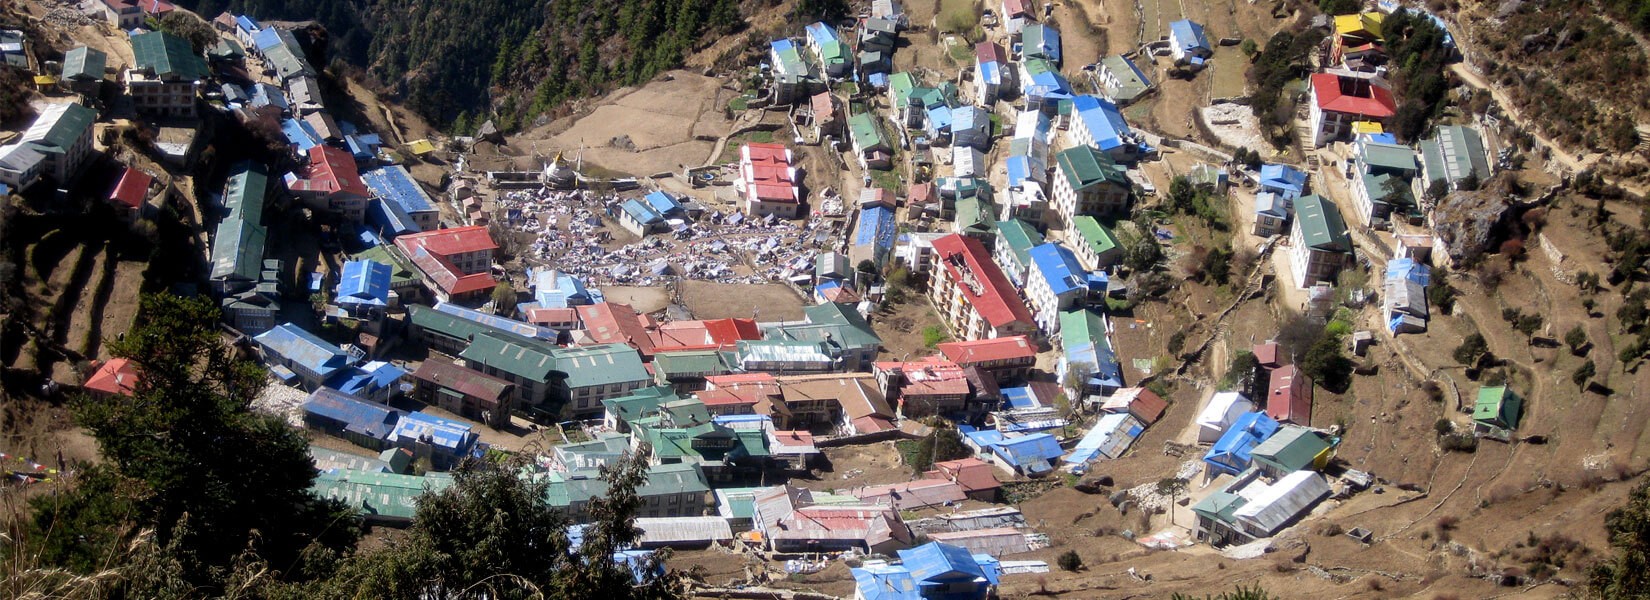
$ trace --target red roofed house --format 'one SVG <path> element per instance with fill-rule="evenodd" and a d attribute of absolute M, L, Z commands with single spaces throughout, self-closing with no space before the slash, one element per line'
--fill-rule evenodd
<path fill-rule="evenodd" d="M 138 372 L 136 364 L 125 358 L 116 358 L 103 363 L 97 368 L 91 376 L 87 378 L 83 385 L 86 390 L 109 396 L 131 396 L 138 381 Z"/>
<path fill-rule="evenodd" d="M 491 274 L 492 253 L 498 247 L 484 226 L 469 226 L 396 236 L 394 242 L 397 248 L 415 264 L 426 283 L 442 302 L 456 302 L 486 298 L 496 284 Z"/>
<path fill-rule="evenodd" d="M 151 211 L 148 201 L 154 180 L 152 176 L 128 165 L 124 170 L 120 179 L 107 199 L 108 203 L 115 211 L 119 219 L 126 223 L 132 223 L 149 215 Z"/>
<path fill-rule="evenodd" d="M 1304 426 L 1311 426 L 1312 386 L 1309 378 L 1293 365 L 1286 365 L 1271 372 L 1266 408 L 1267 415 L 1280 422 L 1286 422 Z"/>
<path fill-rule="evenodd" d="M 1033 21 L 1035 16 L 1030 7 L 1032 3 L 1028 0 L 1002 0 L 1001 18 L 1008 33 L 1015 34 L 1020 32 L 1024 25 Z"/>
<path fill-rule="evenodd" d="M 631 306 L 623 303 L 603 302 L 577 307 L 583 330 L 583 336 L 575 338 L 575 345 L 590 345 L 614 343 L 626 344 L 640 351 L 645 358 L 655 353 L 653 341 L 648 331 L 658 326 L 651 316 L 639 313 Z"/>
<path fill-rule="evenodd" d="M 948 415 L 962 412 L 965 408 L 971 388 L 962 368 L 953 362 L 936 355 L 921 360 L 906 362 L 889 361 L 873 363 L 873 372 L 884 396 L 904 418 L 917 418 L 934 415 Z"/>
<path fill-rule="evenodd" d="M 1340 75 L 1333 73 L 1318 73 L 1311 76 L 1310 128 L 1313 133 L 1312 146 L 1321 146 L 1350 134 L 1352 123 L 1358 121 L 1372 121 L 1384 123 L 1395 114 L 1396 104 L 1393 94 L 1389 89 L 1371 79 Z"/>
<path fill-rule="evenodd" d="M 748 216 L 764 216 L 772 214 L 782 218 L 793 219 L 801 215 L 801 203 L 796 169 L 792 167 L 792 152 L 783 145 L 775 143 L 749 143 L 741 146 L 740 177 L 735 185 L 743 195 L 741 205 Z"/>
<path fill-rule="evenodd" d="M 353 156 L 347 151 L 332 146 L 320 145 L 311 148 L 308 153 L 309 163 L 302 179 L 290 174 L 287 181 L 288 188 L 311 208 L 315 210 L 325 210 L 340 214 L 349 221 L 360 222 L 363 218 L 366 205 L 370 192 L 360 177 Z"/>
<path fill-rule="evenodd" d="M 689 350 L 718 350 L 735 348 L 739 340 L 759 340 L 763 337 L 754 319 L 725 318 L 709 320 L 674 321 L 661 324 L 646 333 L 652 344 L 652 353 Z"/>
<path fill-rule="evenodd" d="M 813 435 L 808 431 L 776 430 L 769 429 L 767 435 L 769 443 L 769 453 L 772 458 L 783 463 L 787 469 L 795 471 L 807 471 L 820 454 Z"/>
<path fill-rule="evenodd" d="M 941 319 L 956 337 L 967 340 L 975 340 L 1028 334 L 1037 330 L 1031 314 L 1013 286 L 978 240 L 957 233 L 933 240 L 937 260 L 929 291 L 929 297 Z"/>
<path fill-rule="evenodd" d="M 831 92 L 822 92 L 813 96 L 810 101 L 816 138 L 822 139 L 827 136 L 843 137 L 844 132 L 844 120 L 841 116 L 840 102 Z"/>
<path fill-rule="evenodd" d="M 750 373 L 746 374 L 706 376 L 707 389 L 695 393 L 695 397 L 705 405 L 707 412 L 713 416 L 743 414 L 771 414 L 774 403 L 781 398 L 781 390 L 773 375 L 766 373 Z"/>
<path fill-rule="evenodd" d="M 977 458 L 969 458 L 934 463 L 934 469 L 924 473 L 924 477 L 932 479 L 944 479 L 958 484 L 968 498 L 988 502 L 995 502 L 1001 485 L 994 474 L 995 469 L 992 465 Z"/>
<path fill-rule="evenodd" d="M 110 25 L 123 31 L 127 31 L 143 26 L 146 18 L 152 16 L 159 18 L 175 10 L 175 6 L 165 0 L 102 0 L 100 4 L 104 14 Z"/>
<path fill-rule="evenodd" d="M 467 418 L 477 420 L 496 428 L 508 426 L 515 387 L 512 383 L 446 360 L 432 357 L 422 363 L 413 376 L 416 382 L 415 397 L 421 401 Z"/>
<path fill-rule="evenodd" d="M 826 552 L 852 549 L 881 554 L 891 554 L 894 550 L 909 547 L 914 540 L 909 529 L 894 508 L 886 506 L 846 505 L 815 505 L 810 490 L 786 485 L 780 485 L 757 493 L 753 501 L 754 509 L 753 522 L 757 539 L 765 542 L 770 550 L 777 552 Z"/>
<path fill-rule="evenodd" d="M 1003 381 L 1028 379 L 1036 361 L 1037 348 L 1025 335 L 992 339 L 942 343 L 936 346 L 941 355 L 966 369 L 973 367 L 990 374 L 997 380 Z"/>
<path fill-rule="evenodd" d="M 1109 413 L 1128 413 L 1144 424 L 1149 425 L 1159 418 L 1167 407 L 1167 402 L 1153 392 L 1144 388 L 1135 387 L 1119 389 L 1106 399 L 1101 407 L 1102 411 Z"/>

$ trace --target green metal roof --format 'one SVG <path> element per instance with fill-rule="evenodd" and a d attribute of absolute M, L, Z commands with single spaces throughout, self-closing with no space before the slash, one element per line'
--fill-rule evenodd
<path fill-rule="evenodd" d="M 956 201 L 954 222 L 956 231 L 960 233 L 982 233 L 994 226 L 996 213 L 991 203 L 977 196 L 970 196 Z"/>
<path fill-rule="evenodd" d="M 1114 100 L 1121 103 L 1127 103 L 1133 100 L 1150 89 L 1150 83 L 1142 77 L 1143 75 L 1130 60 L 1120 55 L 1112 55 L 1101 60 L 1102 68 L 1111 73 L 1118 80 L 1119 84 L 1107 90 L 1108 95 Z"/>
<path fill-rule="evenodd" d="M 1494 387 L 1484 387 L 1480 389 L 1473 413 L 1473 417 L 1475 421 L 1508 429 L 1516 429 L 1521 417 L 1522 399 L 1503 385 Z"/>
<path fill-rule="evenodd" d="M 75 103 L 64 103 L 51 105 L 42 113 L 20 140 L 29 143 L 39 152 L 51 154 L 64 154 L 91 126 L 97 116 L 95 111 L 85 106 Z"/>
<path fill-rule="evenodd" d="M 182 38 L 160 31 L 153 31 L 131 36 L 131 43 L 136 66 L 140 69 L 150 70 L 157 76 L 192 81 L 206 78 L 209 72 L 203 58 L 195 53 L 190 43 Z"/>
<path fill-rule="evenodd" d="M 492 336 L 500 341 L 531 348 L 541 354 L 548 354 L 554 350 L 556 346 L 537 340 L 531 340 L 514 333 L 496 328 L 478 321 L 439 311 L 423 305 L 411 305 L 408 309 L 408 322 L 413 326 L 438 332 L 449 337 L 460 339 L 473 339 L 484 334 Z M 494 362 L 481 361 L 497 368 L 504 368 Z"/>
<path fill-rule="evenodd" d="M 529 381 L 547 382 L 556 370 L 557 360 L 548 352 L 534 344 L 524 343 L 523 339 L 491 331 L 476 331 L 473 336 L 471 343 L 458 355 L 462 358 L 482 364 Z M 415 310 L 410 317 L 416 325 L 419 311 Z M 432 309 L 423 312 L 437 312 Z"/>
<path fill-rule="evenodd" d="M 237 219 L 228 219 L 219 223 L 213 240 L 211 256 L 212 260 L 211 279 L 239 279 L 247 281 L 256 281 L 260 279 L 267 232 L 261 225 Z"/>
<path fill-rule="evenodd" d="M 1118 242 L 1113 232 L 1099 223 L 1094 217 L 1087 215 L 1079 215 L 1073 219 L 1074 227 L 1080 241 L 1084 244 L 1096 255 L 1102 255 L 1118 248 Z"/>
<path fill-rule="evenodd" d="M 834 42 L 828 42 L 822 45 L 820 50 L 820 55 L 821 61 L 827 65 L 845 63 L 849 60 L 851 51 L 847 44 L 839 40 Z"/>
<path fill-rule="evenodd" d="M 1369 198 L 1375 203 L 1390 204 L 1396 207 L 1415 207 L 1415 203 L 1409 182 L 1402 178 L 1388 174 L 1373 175 L 1365 172 L 1360 178 L 1360 184 L 1364 186 Z M 1387 200 L 1389 182 L 1397 182 L 1397 198 L 1392 203 Z"/>
<path fill-rule="evenodd" d="M 692 463 L 654 465 L 649 468 L 647 479 L 637 490 L 637 495 L 644 498 L 671 494 L 708 492 L 710 488 L 698 466 Z M 552 484 L 547 495 L 552 506 L 567 506 L 574 502 L 585 502 L 594 497 L 605 496 L 608 486 L 607 482 L 589 472 L 583 472 L 579 475 L 590 475 L 585 479 L 574 479 L 554 473 L 550 474 Z"/>
<path fill-rule="evenodd" d="M 62 74 L 62 79 L 85 80 L 102 80 L 105 75 L 107 63 L 107 54 L 101 51 L 84 46 L 80 46 L 66 52 Z"/>
<path fill-rule="evenodd" d="M 1029 265 L 1029 250 L 1034 247 L 1044 242 L 1044 236 L 1033 227 L 1020 219 L 1013 219 L 1006 221 L 999 221 L 995 223 L 999 235 L 1008 246 L 1015 259 L 1022 265 Z"/>
<path fill-rule="evenodd" d="M 914 76 L 910 73 L 904 72 L 895 73 L 889 77 L 889 86 L 891 97 L 894 101 L 894 107 L 902 106 L 907 103 L 912 90 L 916 88 L 916 81 Z"/>
<path fill-rule="evenodd" d="M 1296 211 L 1297 221 L 1307 247 L 1325 251 L 1348 253 L 1352 252 L 1352 245 L 1346 225 L 1337 207 L 1329 200 L 1315 194 L 1302 197 L 1296 200 Z"/>
<path fill-rule="evenodd" d="M 1489 177 L 1490 169 L 1487 153 L 1481 136 L 1477 130 L 1459 125 L 1437 127 L 1435 136 L 1420 143 L 1421 153 L 1429 179 L 1429 184 L 1439 181 L 1456 182 L 1470 175 L 1475 175 L 1480 182 Z"/>
<path fill-rule="evenodd" d="M 236 172 L 227 179 L 223 203 L 229 212 L 228 219 L 238 219 L 260 224 L 267 195 L 267 176 L 262 167 L 253 163 L 245 163 L 236 167 Z"/>
<path fill-rule="evenodd" d="M 1102 183 L 1109 182 L 1128 188 L 1130 184 L 1125 172 L 1110 156 L 1089 145 L 1071 147 L 1056 154 L 1056 158 L 1060 171 L 1074 190 L 1080 191 Z"/>
<path fill-rule="evenodd" d="M 1057 72 L 1057 70 L 1051 61 L 1041 58 L 1028 57 L 1023 63 L 1023 67 L 1028 75 L 1034 76 L 1039 75 L 1044 73 Z"/>
<path fill-rule="evenodd" d="M 641 388 L 626 396 L 602 400 L 602 405 L 622 422 L 628 423 L 634 419 L 657 413 L 661 405 L 670 401 L 683 399 L 668 386 L 652 386 Z"/>
<path fill-rule="evenodd" d="M 868 113 L 861 113 L 852 116 L 847 120 L 851 135 L 859 148 L 864 149 L 871 149 L 879 147 L 887 148 L 887 144 L 880 127 L 876 121 L 874 116 Z"/>
<path fill-rule="evenodd" d="M 1316 457 L 1331 446 L 1330 442 L 1314 431 L 1305 427 L 1286 425 L 1280 429 L 1269 438 L 1252 449 L 1251 455 L 1254 459 L 1285 472 L 1290 472 L 1310 467 Z"/>
<path fill-rule="evenodd" d="M 1360 144 L 1363 162 L 1373 168 L 1395 170 L 1413 174 L 1418 168 L 1414 151 L 1407 147 L 1400 145 L 1368 141 L 1364 141 Z"/>
<path fill-rule="evenodd" d="M 655 355 L 653 362 L 655 372 L 666 378 L 680 374 L 708 373 L 715 374 L 730 372 L 732 370 L 725 361 L 721 352 L 714 350 L 698 350 L 694 351 L 670 352 Z"/>
<path fill-rule="evenodd" d="M 391 287 L 394 288 L 417 282 L 417 276 L 412 270 L 412 266 L 399 254 L 390 250 L 391 246 L 387 244 L 381 244 L 351 256 L 351 260 L 368 260 L 388 265 L 392 267 L 391 282 Z"/>
<path fill-rule="evenodd" d="M 1107 340 L 1105 326 L 1099 314 L 1087 309 L 1061 311 L 1059 315 L 1060 329 L 1059 334 L 1063 341 L 1061 346 L 1069 346 L 1073 340 L 1080 340 L 1092 342 L 1098 349 L 1109 349 L 1109 344 Z"/>
<path fill-rule="evenodd" d="M 651 380 L 636 349 L 626 344 L 602 344 L 560 349 L 553 354 L 555 369 L 567 374 L 566 386 L 576 388 Z"/>
<path fill-rule="evenodd" d="M 1225 523 L 1232 523 L 1235 519 L 1235 512 L 1247 503 L 1247 499 L 1222 489 L 1215 491 L 1193 506 L 1192 510 L 1199 515 Z"/>
<path fill-rule="evenodd" d="M 213 58 L 218 59 L 237 59 L 245 57 L 245 52 L 243 48 L 236 40 L 228 38 L 221 38 L 218 43 L 208 50 L 207 54 Z"/>
<path fill-rule="evenodd" d="M 832 339 L 845 348 L 880 347 L 881 340 L 867 320 L 850 306 L 830 302 L 802 308 L 809 326 L 784 328 L 785 335 L 793 339 L 812 341 L 824 341 L 822 336 L 816 339 L 811 335 L 798 333 L 812 328 L 832 335 Z"/>
<path fill-rule="evenodd" d="M 445 473 L 433 473 L 423 476 L 350 470 L 325 472 L 318 475 L 311 490 L 321 497 L 338 499 L 368 515 L 410 520 L 415 516 L 418 498 L 427 492 L 438 492 L 452 485 L 453 479 Z"/>

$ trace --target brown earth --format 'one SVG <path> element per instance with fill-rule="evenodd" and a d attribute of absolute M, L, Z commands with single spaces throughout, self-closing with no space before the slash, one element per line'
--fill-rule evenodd
<path fill-rule="evenodd" d="M 756 318 L 761 321 L 779 321 L 800 320 L 805 316 L 802 310 L 804 303 L 801 297 L 784 284 L 766 284 L 754 285 L 726 284 L 703 281 L 682 281 L 682 301 L 697 319 L 739 318 Z"/>

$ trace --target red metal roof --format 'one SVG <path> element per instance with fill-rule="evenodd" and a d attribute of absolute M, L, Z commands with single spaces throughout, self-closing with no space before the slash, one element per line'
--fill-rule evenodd
<path fill-rule="evenodd" d="M 149 187 L 153 181 L 153 177 L 135 168 L 128 166 L 108 199 L 131 208 L 139 208 L 147 201 Z"/>
<path fill-rule="evenodd" d="M 986 362 L 1020 359 L 1035 361 L 1036 349 L 1026 336 L 1010 336 L 1001 338 L 942 343 L 937 346 L 939 352 L 947 358 L 961 365 L 968 365 Z"/>
<path fill-rule="evenodd" d="M 584 329 L 597 344 L 622 343 L 632 346 L 646 355 L 652 355 L 656 349 L 648 331 L 655 325 L 651 317 L 639 313 L 631 306 L 621 303 L 604 302 L 596 304 L 577 307 Z"/>
<path fill-rule="evenodd" d="M 753 200 L 768 202 L 800 202 L 799 194 L 795 184 L 794 171 L 791 166 L 791 153 L 784 145 L 775 143 L 748 143 L 741 147 L 741 174 L 746 183 L 746 194 Z"/>
<path fill-rule="evenodd" d="M 1030 324 L 1033 318 L 1015 289 L 978 240 L 957 233 L 934 240 L 933 245 L 940 263 L 955 282 L 974 281 L 979 286 L 959 285 L 965 299 L 992 327 L 1001 327 L 1018 322 Z"/>
<path fill-rule="evenodd" d="M 977 60 L 982 63 L 1006 63 L 1005 52 L 1003 48 L 994 42 L 987 41 L 978 43 L 975 48 Z"/>
<path fill-rule="evenodd" d="M 1270 341 L 1265 343 L 1254 345 L 1252 352 L 1258 364 L 1263 367 L 1274 369 L 1281 366 L 1280 355 L 1280 348 L 1278 343 L 1274 341 Z"/>
<path fill-rule="evenodd" d="M 731 347 L 741 340 L 761 340 L 761 333 L 754 319 L 725 318 L 721 319 L 667 322 L 647 332 L 655 353 L 669 351 L 719 349 Z"/>
<path fill-rule="evenodd" d="M 136 364 L 124 358 L 116 358 L 103 363 L 82 385 L 86 389 L 113 395 L 128 396 L 132 395 L 139 378 Z"/>
<path fill-rule="evenodd" d="M 1310 426 L 1312 397 L 1310 380 L 1303 374 L 1299 373 L 1294 365 L 1286 365 L 1273 371 L 1270 378 L 1269 387 L 1270 391 L 1266 406 L 1267 415 L 1280 422 L 1285 421 L 1305 426 Z"/>
<path fill-rule="evenodd" d="M 1311 82 L 1318 105 L 1321 110 L 1379 119 L 1391 117 L 1395 114 L 1396 104 L 1391 91 L 1368 80 L 1350 77 L 1345 77 L 1330 73 L 1318 73 L 1312 75 Z"/>
<path fill-rule="evenodd" d="M 915 205 L 929 203 L 935 201 L 935 186 L 931 183 L 916 184 L 911 186 L 908 192 L 908 203 Z"/>
<path fill-rule="evenodd" d="M 508 396 L 513 384 L 509 382 L 457 364 L 444 359 L 434 357 L 424 361 L 413 375 L 415 379 L 457 391 L 463 394 L 485 400 L 488 408 L 495 407 Z"/>
<path fill-rule="evenodd" d="M 926 477 L 947 479 L 957 483 L 967 493 L 1000 488 L 1001 484 L 995 477 L 993 467 L 977 458 L 969 458 L 934 463 L 935 469 L 926 473 Z"/>
<path fill-rule="evenodd" d="M 965 490 L 958 484 L 948 479 L 924 479 L 908 482 L 860 487 L 849 491 L 849 495 L 871 504 L 892 506 L 899 510 L 912 510 L 961 502 L 966 499 Z"/>
<path fill-rule="evenodd" d="M 312 147 L 309 152 L 309 164 L 304 178 L 292 183 L 291 187 L 296 191 L 322 192 L 327 194 L 342 193 L 366 198 L 371 194 L 359 175 L 354 159 L 347 151 L 330 146 L 321 145 Z"/>
<path fill-rule="evenodd" d="M 1024 0 L 1003 0 L 1004 18 L 1012 18 L 1018 16 L 1029 16 L 1030 13 Z"/>
<path fill-rule="evenodd" d="M 485 226 L 467 226 L 398 236 L 394 242 L 410 257 L 420 248 L 438 256 L 450 256 L 464 253 L 498 249 Z"/>
<path fill-rule="evenodd" d="M 534 324 L 563 323 L 575 322 L 579 319 L 575 308 L 541 308 L 531 308 L 527 312 L 527 321 Z"/>
<path fill-rule="evenodd" d="M 1112 413 L 1129 413 L 1147 425 L 1156 421 L 1167 408 L 1167 402 L 1153 392 L 1144 388 L 1121 388 L 1112 394 L 1102 406 L 1102 410 Z"/>

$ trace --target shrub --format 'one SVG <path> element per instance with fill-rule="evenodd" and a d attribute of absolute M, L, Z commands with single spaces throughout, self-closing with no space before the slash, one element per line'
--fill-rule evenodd
<path fill-rule="evenodd" d="M 1564 340 L 1565 344 L 1569 347 L 1572 353 L 1579 353 L 1580 349 L 1587 343 L 1587 336 L 1585 331 L 1581 325 L 1577 324 L 1565 334 Z"/>
<path fill-rule="evenodd" d="M 1587 360 L 1572 373 L 1572 382 L 1580 388 L 1585 388 L 1587 384 L 1596 374 L 1596 366 L 1593 360 Z"/>
<path fill-rule="evenodd" d="M 1083 566 L 1082 560 L 1079 554 L 1074 550 L 1068 550 L 1058 556 L 1056 561 L 1059 568 L 1069 572 L 1075 572 L 1081 570 Z"/>
<path fill-rule="evenodd" d="M 1440 437 L 1440 449 L 1450 452 L 1472 453 L 1476 451 L 1478 443 L 1477 438 L 1471 434 L 1463 433 L 1453 433 Z"/>
<path fill-rule="evenodd" d="M 1452 433 L 1454 428 L 1452 422 L 1446 418 L 1441 418 L 1435 421 L 1434 428 L 1436 433 L 1440 436 L 1446 435 Z"/>
<path fill-rule="evenodd" d="M 1465 337 L 1463 341 L 1453 352 L 1453 357 L 1458 363 L 1469 366 L 1475 365 L 1483 355 L 1488 353 L 1487 341 L 1480 333 L 1472 333 Z"/>
<path fill-rule="evenodd" d="M 922 329 L 921 333 L 926 347 L 934 347 L 938 344 L 943 342 L 949 337 L 941 326 L 930 325 Z"/>

